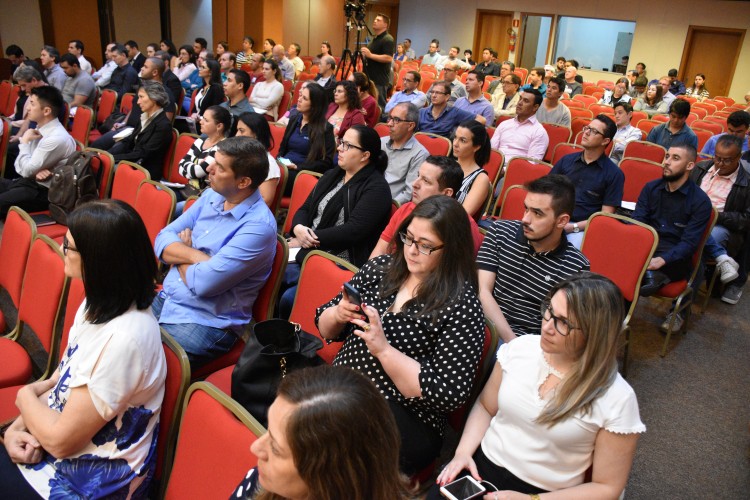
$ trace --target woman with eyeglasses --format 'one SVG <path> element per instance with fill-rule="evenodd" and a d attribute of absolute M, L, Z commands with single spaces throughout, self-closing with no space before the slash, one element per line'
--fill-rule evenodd
<path fill-rule="evenodd" d="M 602 98 L 597 103 L 613 107 L 620 102 L 624 102 L 626 103 L 630 102 L 631 98 L 628 92 L 629 81 L 625 76 L 616 81 L 612 90 L 605 90 Z"/>
<path fill-rule="evenodd" d="M 354 82 L 346 80 L 337 83 L 334 92 L 334 101 L 328 107 L 326 114 L 327 121 L 333 126 L 335 134 L 339 142 L 342 140 L 347 130 L 354 125 L 365 124 L 365 116 L 363 112 L 359 95 L 359 90 Z"/>
<path fill-rule="evenodd" d="M 359 267 L 366 262 L 390 216 L 391 200 L 390 189 L 383 174 L 387 166 L 387 155 L 381 148 L 381 141 L 376 131 L 364 125 L 356 125 L 347 131 L 338 147 L 339 165 L 324 173 L 302 206 L 294 215 L 288 244 L 290 249 L 298 249 L 295 262 L 288 265 L 283 285 L 284 291 L 281 296 L 279 312 L 284 319 L 290 315 L 299 274 L 299 266 L 310 251 L 318 249 L 331 253 Z"/>
<path fill-rule="evenodd" d="M 453 481 L 460 475 L 470 474 L 476 480 L 482 480 L 489 491 L 499 491 L 503 498 L 525 498 L 547 492 L 558 492 L 565 498 L 619 498 L 627 482 L 639 434 L 645 432 L 634 391 L 618 373 L 617 354 L 624 315 L 623 298 L 615 284 L 601 275 L 583 272 L 559 283 L 551 289 L 542 305 L 541 335 L 524 335 L 499 348 L 494 370 L 470 414 L 453 459 L 441 472 L 428 498 L 438 498 L 439 486 Z M 585 477 L 590 469 L 590 481 Z"/>
<path fill-rule="evenodd" d="M 77 311 L 60 364 L 50 378 L 27 385 L 18 391 L 15 402 L 21 415 L 7 429 L 0 447 L 0 491 L 4 498 L 146 498 L 157 457 L 155 450 L 167 368 L 158 324 L 151 311 L 157 268 L 152 246 L 144 224 L 137 212 L 123 201 L 98 200 L 81 205 L 68 216 L 68 230 L 63 240 L 64 270 L 66 277 L 83 280 L 86 298 Z"/>
<path fill-rule="evenodd" d="M 177 66 L 173 68 L 173 72 L 180 80 L 182 82 L 188 78 L 196 69 L 196 56 L 191 45 L 184 45 L 180 47 L 178 55 L 179 59 L 179 62 Z"/>
<path fill-rule="evenodd" d="M 402 442 L 400 454 L 401 470 L 408 475 L 414 474 L 433 462 L 440 452 L 448 414 L 466 403 L 475 380 L 484 338 L 483 311 L 477 295 L 477 273 L 468 218 L 460 204 L 448 196 L 436 195 L 422 201 L 399 227 L 395 253 L 376 257 L 363 265 L 350 281 L 362 297 L 361 306 L 343 291 L 317 310 L 316 321 L 321 335 L 329 341 L 344 342 L 333 365 L 348 366 L 367 375 L 385 396 L 396 420 Z"/>

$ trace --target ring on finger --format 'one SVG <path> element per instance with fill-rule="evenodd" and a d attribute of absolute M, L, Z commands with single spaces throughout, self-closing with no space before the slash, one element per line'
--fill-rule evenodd
<path fill-rule="evenodd" d="M 364 332 L 369 332 L 371 328 L 371 325 L 367 324 L 365 324 L 362 328 Z"/>

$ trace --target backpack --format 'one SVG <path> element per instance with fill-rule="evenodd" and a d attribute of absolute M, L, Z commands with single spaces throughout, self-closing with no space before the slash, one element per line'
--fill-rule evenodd
<path fill-rule="evenodd" d="M 80 204 L 98 199 L 97 178 L 91 166 L 92 159 L 97 156 L 94 152 L 75 152 L 64 165 L 59 166 L 54 169 L 51 183 L 48 194 L 50 215 L 59 224 L 67 225 L 67 215 Z"/>

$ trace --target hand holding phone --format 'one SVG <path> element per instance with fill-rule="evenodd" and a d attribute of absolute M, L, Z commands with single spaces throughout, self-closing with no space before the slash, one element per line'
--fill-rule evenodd
<path fill-rule="evenodd" d="M 349 302 L 357 306 L 362 307 L 362 300 L 361 295 L 357 289 L 349 283 L 347 281 L 344 285 L 344 292 L 346 295 Z"/>
<path fill-rule="evenodd" d="M 477 498 L 482 495 L 488 490 L 472 477 L 467 475 L 445 485 L 440 488 L 440 493 L 449 500 L 467 500 Z"/>

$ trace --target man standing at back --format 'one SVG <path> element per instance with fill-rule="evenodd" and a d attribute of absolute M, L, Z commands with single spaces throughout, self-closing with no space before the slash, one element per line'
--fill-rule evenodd
<path fill-rule="evenodd" d="M 252 308 L 260 290 L 270 275 L 276 247 L 276 223 L 257 188 L 266 178 L 268 171 L 268 154 L 260 143 L 247 137 L 232 137 L 220 142 L 212 164 L 208 168 L 210 186 L 192 207 L 158 234 L 155 244 L 155 253 L 163 262 L 172 266 L 164 282 L 163 289 L 154 300 L 152 309 L 160 324 L 186 351 L 193 369 L 229 351 L 252 319 Z"/>
<path fill-rule="evenodd" d="M 390 18 L 383 14 L 378 14 L 373 21 L 372 31 L 375 36 L 367 46 L 361 49 L 361 53 L 365 59 L 365 73 L 375 85 L 378 91 L 378 103 L 381 109 L 385 108 L 388 91 L 392 83 L 391 70 L 391 65 L 395 48 L 395 42 L 392 36 L 387 32 L 390 22 Z"/>

